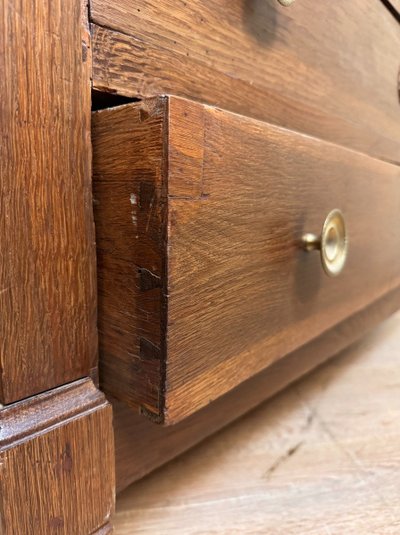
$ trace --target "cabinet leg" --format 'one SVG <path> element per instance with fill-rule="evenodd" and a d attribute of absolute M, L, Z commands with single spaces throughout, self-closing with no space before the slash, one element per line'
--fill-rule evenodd
<path fill-rule="evenodd" d="M 112 425 L 112 409 L 102 393 L 95 387 L 90 379 L 83 379 L 4 407 L 0 409 L 0 531 L 2 535 L 48 535 L 53 533 L 69 535 L 105 535 L 111 533 L 110 519 L 113 511 L 115 490 L 114 465 L 114 443 Z"/>

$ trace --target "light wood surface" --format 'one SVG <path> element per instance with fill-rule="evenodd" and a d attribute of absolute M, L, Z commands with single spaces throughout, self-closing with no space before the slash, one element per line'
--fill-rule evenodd
<path fill-rule="evenodd" d="M 91 190 L 90 95 L 91 60 L 86 9 L 82 0 L 23 0 L 1 0 L 0 5 L 0 96 L 0 169 L 1 183 L 0 206 L 0 311 L 0 402 L 7 404 L 90 374 L 97 363 L 96 292 L 94 232 Z"/>
<path fill-rule="evenodd" d="M 297 1 L 287 9 L 276 0 L 192 0 L 91 0 L 93 47 L 93 83 L 96 88 L 135 97 L 153 96 L 168 93 L 187 97 L 294 129 L 390 160 L 399 161 L 400 111 L 397 88 L 399 61 L 394 51 L 400 48 L 400 29 L 398 23 L 379 0 L 369 0 L 367 10 L 365 0 L 337 0 L 333 2 Z"/>
<path fill-rule="evenodd" d="M 153 535 L 198 534 L 341 535 L 394 535 L 400 533 L 400 509 L 399 496 L 400 474 L 400 314 L 397 313 L 360 342 L 239 421 L 145 479 L 133 485 L 119 495 L 114 523 L 116 535 L 149 534 Z"/>
<path fill-rule="evenodd" d="M 98 111 L 93 114 L 93 156 L 96 229 L 98 251 L 101 385 L 106 392 L 168 425 L 180 421 L 400 285 L 400 229 L 397 223 L 400 206 L 399 167 L 357 152 L 265 123 L 181 98 L 170 96 Z M 347 265 L 340 276 L 334 279 L 325 276 L 318 253 L 304 253 L 299 241 L 305 232 L 319 233 L 327 214 L 336 207 L 344 212 L 350 242 Z M 390 246 L 382 245 L 382 239 L 391 241 Z"/>

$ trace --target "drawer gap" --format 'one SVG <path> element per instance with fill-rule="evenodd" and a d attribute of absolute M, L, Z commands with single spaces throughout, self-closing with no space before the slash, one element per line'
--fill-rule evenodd
<path fill-rule="evenodd" d="M 91 96 L 91 110 L 96 111 L 115 107 L 130 103 L 137 102 L 141 100 L 140 98 L 136 98 L 123 96 L 115 93 L 103 91 L 92 89 Z"/>

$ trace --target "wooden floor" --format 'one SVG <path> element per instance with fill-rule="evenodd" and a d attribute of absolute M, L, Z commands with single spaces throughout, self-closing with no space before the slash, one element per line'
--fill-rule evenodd
<path fill-rule="evenodd" d="M 400 313 L 391 318 L 361 342 L 226 429 L 143 480 L 131 486 L 119 496 L 114 522 L 116 535 L 147 534 L 156 535 L 231 534 L 296 535 L 400 535 Z"/>

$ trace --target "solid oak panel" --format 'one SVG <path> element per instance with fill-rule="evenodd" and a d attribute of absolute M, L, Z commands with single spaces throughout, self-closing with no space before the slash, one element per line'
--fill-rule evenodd
<path fill-rule="evenodd" d="M 380 158 L 398 162 L 400 151 L 400 110 L 397 88 L 399 60 L 395 51 L 400 48 L 400 29 L 397 22 L 379 0 L 371 0 L 366 10 L 365 0 L 337 0 L 333 2 L 298 1 L 288 8 L 281 7 L 277 0 L 258 0 L 254 1 L 194 0 L 187 2 L 176 0 L 91 0 L 93 48 L 93 83 L 95 88 L 135 97 L 147 97 L 165 93 L 183 96 L 300 131 L 368 153 Z"/>
<path fill-rule="evenodd" d="M 1 424 L 0 431 L 0 493 L 1 533 L 5 535 L 25 534 L 30 535 L 57 533 L 68 535 L 89 535 L 101 528 L 100 533 L 109 533 L 110 528 L 103 528 L 109 521 L 113 510 L 115 489 L 114 466 L 114 448 L 111 407 L 89 379 L 84 379 L 0 409 Z"/>
<path fill-rule="evenodd" d="M 108 392 L 159 421 L 173 424 L 199 409 L 377 299 L 400 284 L 400 229 L 397 223 L 400 210 L 400 173 L 398 167 L 343 148 L 234 114 L 175 97 L 164 97 L 93 113 L 94 180 L 99 272 L 99 303 L 102 386 Z M 318 253 L 305 253 L 298 244 L 304 232 L 319 232 L 327 212 L 336 207 L 344 212 L 350 237 L 349 259 L 342 275 L 332 280 L 323 273 Z"/>
<path fill-rule="evenodd" d="M 280 360 L 264 371 L 243 383 L 211 404 L 173 426 L 158 426 L 134 413 L 131 408 L 120 402 L 113 400 L 116 459 L 116 480 L 118 492 L 183 452 L 244 414 L 253 408 L 355 341 L 378 323 L 400 308 L 400 289 L 397 289 L 336 326 L 306 345 Z"/>
<path fill-rule="evenodd" d="M 165 124 L 165 108 L 155 102 L 155 110 L 150 102 L 149 110 L 131 105 L 119 114 L 116 107 L 108 113 L 99 112 L 93 113 L 93 180 L 98 262 L 98 322 L 102 359 L 99 363 L 102 386 L 108 391 L 133 398 L 138 406 L 151 409 L 159 405 L 161 369 L 160 351 L 161 329 L 161 274 L 163 270 L 163 226 L 166 221 L 165 206 L 160 201 L 162 193 L 161 167 L 163 163 L 163 136 Z M 121 229 L 121 217 L 126 227 Z M 119 145 L 123 155 L 117 149 L 115 142 Z"/>
<path fill-rule="evenodd" d="M 2 38 L 2 52 L 0 56 L 0 114 L 1 118 L 0 135 L 1 194 L 0 199 L 0 306 L 1 312 L 0 345 L 0 402 L 9 403 L 89 374 L 96 365 L 97 340 L 96 325 L 96 288 L 94 234 L 91 193 L 90 88 L 91 63 L 88 42 L 88 29 L 81 1 L 37 0 L 19 2 L 4 0 L 0 6 L 0 34 Z"/>

